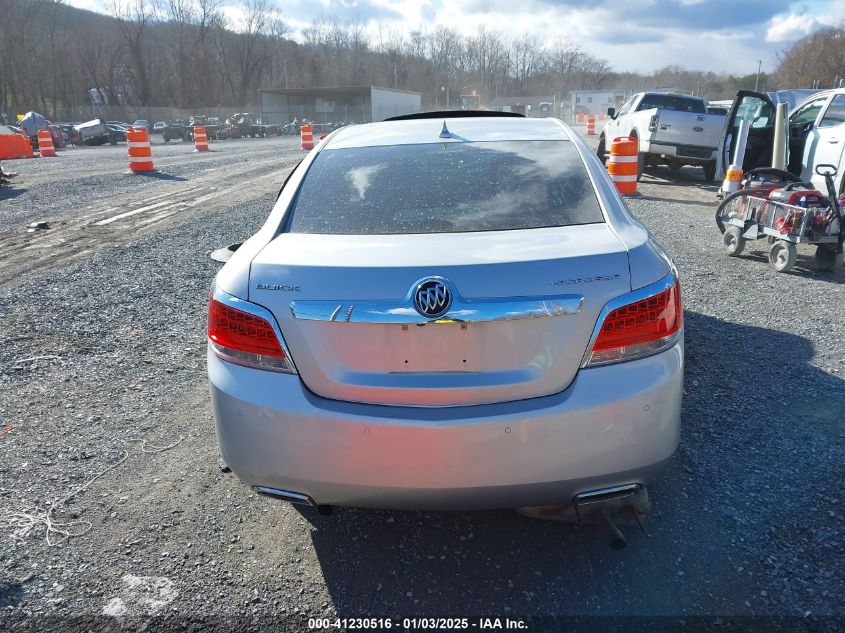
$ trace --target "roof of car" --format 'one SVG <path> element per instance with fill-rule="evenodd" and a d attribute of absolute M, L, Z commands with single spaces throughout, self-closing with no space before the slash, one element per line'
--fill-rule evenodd
<path fill-rule="evenodd" d="M 358 147 L 432 143 L 537 140 L 571 140 L 570 130 L 561 121 L 552 118 L 465 117 L 391 121 L 386 121 L 352 126 L 344 128 L 333 134 L 324 148 L 334 149 Z M 449 135 L 442 135 L 444 123 Z"/>

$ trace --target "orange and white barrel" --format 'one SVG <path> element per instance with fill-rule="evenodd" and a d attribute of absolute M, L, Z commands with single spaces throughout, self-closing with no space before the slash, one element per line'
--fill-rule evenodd
<path fill-rule="evenodd" d="M 38 146 L 41 157 L 56 157 L 57 155 L 53 142 L 52 136 L 49 130 L 39 130 L 37 133 Z"/>
<path fill-rule="evenodd" d="M 205 127 L 195 127 L 194 130 L 195 152 L 209 151 L 207 135 Z"/>
<path fill-rule="evenodd" d="M 586 121 L 586 117 L 584 113 L 580 112 L 576 114 L 576 119 L 575 119 L 577 124 L 584 124 Z"/>
<path fill-rule="evenodd" d="M 314 148 L 313 130 L 313 126 L 308 123 L 304 123 L 300 126 L 301 138 L 301 149 L 310 150 Z"/>
<path fill-rule="evenodd" d="M 142 127 L 130 127 L 127 132 L 127 139 L 129 162 L 129 166 L 132 172 L 137 173 L 151 172 L 155 170 L 152 155 L 148 130 Z"/>
<path fill-rule="evenodd" d="M 613 139 L 610 148 L 610 154 L 607 164 L 608 173 L 620 194 L 625 195 L 637 195 L 637 170 L 639 145 L 637 138 L 627 137 L 618 137 Z"/>
<path fill-rule="evenodd" d="M 586 121 L 586 135 L 596 135 L 595 126 L 596 119 L 594 114 L 588 114 Z"/>

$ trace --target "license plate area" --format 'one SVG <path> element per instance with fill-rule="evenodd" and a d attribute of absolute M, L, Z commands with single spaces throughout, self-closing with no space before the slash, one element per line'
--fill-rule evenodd
<path fill-rule="evenodd" d="M 408 324 L 389 326 L 389 348 L 392 352 L 388 372 L 397 373 L 444 372 L 477 371 L 477 355 L 472 352 L 485 344 L 485 329 L 482 324 L 470 324 L 454 322 L 433 322 L 424 324 Z"/>

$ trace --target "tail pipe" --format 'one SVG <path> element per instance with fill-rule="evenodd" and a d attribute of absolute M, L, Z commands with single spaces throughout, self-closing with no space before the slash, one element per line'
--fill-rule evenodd
<path fill-rule="evenodd" d="M 591 515 L 596 524 L 604 535 L 611 549 L 617 551 L 623 549 L 627 544 L 625 537 L 614 522 L 610 512 L 612 506 L 620 506 L 619 502 L 625 499 L 634 497 L 640 493 L 643 488 L 639 483 L 628 484 L 585 492 L 576 496 L 574 502 L 575 508 L 580 517 L 581 512 L 585 510 Z"/>
<path fill-rule="evenodd" d="M 333 506 L 316 503 L 311 497 L 306 494 L 263 486 L 253 486 L 253 489 L 260 494 L 286 501 L 296 505 L 303 505 L 315 508 L 320 515 L 329 516 L 333 513 Z"/>

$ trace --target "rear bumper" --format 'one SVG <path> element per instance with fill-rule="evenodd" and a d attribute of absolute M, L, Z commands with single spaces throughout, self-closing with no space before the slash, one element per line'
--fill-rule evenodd
<path fill-rule="evenodd" d="M 308 391 L 297 376 L 277 374 L 229 364 L 208 353 L 208 365 L 214 413 L 221 454 L 233 471 L 248 485 L 270 487 L 307 495 L 319 504 L 412 509 L 474 509 L 569 503 L 577 493 L 628 483 L 646 483 L 661 470 L 678 445 L 683 374 L 683 347 L 681 343 L 663 353 L 637 361 L 581 370 L 569 388 L 559 394 L 515 402 L 461 407 L 415 408 L 340 402 L 321 398 Z"/>
<path fill-rule="evenodd" d="M 714 160 L 716 157 L 716 148 L 711 147 L 651 142 L 643 139 L 640 143 L 640 152 L 645 153 L 671 157 L 675 157 L 682 162 L 690 164 L 700 164 Z"/>

